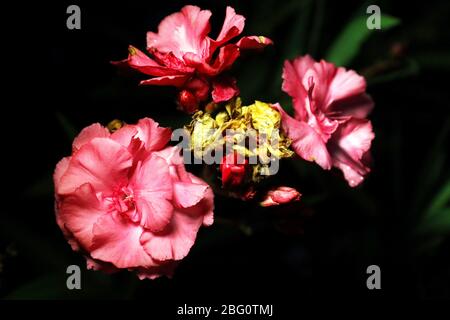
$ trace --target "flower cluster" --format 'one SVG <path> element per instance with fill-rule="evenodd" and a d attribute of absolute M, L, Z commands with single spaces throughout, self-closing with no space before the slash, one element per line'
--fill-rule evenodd
<path fill-rule="evenodd" d="M 57 164 L 54 176 L 56 199 L 56 216 L 58 224 L 74 250 L 78 250 L 85 254 L 88 264 L 88 268 L 105 270 L 110 272 L 123 268 L 136 271 L 140 278 L 154 278 L 164 274 L 170 276 L 179 260 L 186 256 L 195 240 L 197 232 L 201 225 L 211 225 L 213 221 L 213 195 L 211 189 L 205 182 L 186 171 L 177 147 L 166 146 L 172 132 L 168 129 L 159 127 L 157 123 L 148 118 L 143 118 L 135 125 L 126 125 L 111 133 L 104 127 L 99 124 L 94 124 L 82 130 L 73 143 L 72 156 L 64 158 Z"/>
<path fill-rule="evenodd" d="M 227 6 L 225 19 L 221 31 L 215 40 L 209 37 L 211 11 L 188 5 L 179 12 L 169 15 L 159 25 L 157 33 L 147 32 L 147 50 L 151 57 L 134 47 L 130 45 L 128 58 L 118 63 L 126 65 L 154 78 L 142 81 L 140 85 L 170 85 L 179 88 L 178 102 L 181 108 L 188 113 L 194 112 L 199 108 L 199 104 L 211 98 L 216 103 L 227 101 L 239 94 L 235 79 L 224 74 L 233 64 L 240 55 L 240 50 L 260 49 L 273 43 L 270 39 L 262 36 L 244 36 L 235 43 L 229 42 L 241 34 L 245 25 L 245 19 L 242 15 L 238 15 L 233 8 Z"/>
<path fill-rule="evenodd" d="M 243 32 L 245 18 L 228 6 L 222 30 L 215 39 L 209 37 L 211 12 L 194 6 L 185 6 L 181 11 L 168 16 L 160 23 L 157 33 L 147 32 L 147 54 L 130 45 L 128 58 L 115 64 L 132 68 L 152 77 L 142 81 L 142 85 L 174 86 L 178 88 L 178 104 L 181 110 L 192 115 L 192 121 L 182 129 L 189 139 L 188 147 L 169 146 L 172 130 L 160 126 L 150 118 L 142 118 L 135 126 L 114 120 L 106 127 L 96 123 L 82 130 L 73 142 L 72 155 L 61 160 L 57 165 L 54 173 L 56 220 L 73 250 L 79 251 L 86 257 L 88 268 L 110 272 L 125 269 L 136 272 L 140 278 L 154 278 L 162 275 L 171 276 L 176 265 L 187 255 L 195 241 L 199 227 L 213 224 L 214 195 L 212 190 L 220 189 L 223 194 L 257 202 L 264 207 L 280 205 L 299 200 L 302 195 L 294 188 L 282 185 L 270 190 L 260 187 L 267 178 L 276 174 L 281 160 L 296 155 L 305 160 L 314 162 L 324 169 L 339 168 L 351 188 L 359 185 L 370 171 L 370 147 L 374 136 L 371 123 L 367 118 L 373 107 L 373 101 L 366 93 L 366 80 L 354 71 L 339 67 L 325 61 L 317 62 L 307 55 L 284 63 L 282 90 L 292 98 L 294 116 L 289 115 L 279 103 L 267 103 L 257 100 L 244 105 L 241 100 L 236 80 L 227 72 L 244 49 L 261 49 L 272 43 L 270 39 L 260 36 L 245 36 L 234 42 L 230 42 Z M 186 170 L 182 152 L 188 152 L 206 166 L 209 184 Z"/>
<path fill-rule="evenodd" d="M 293 141 L 292 147 L 300 157 L 309 161 L 314 161 L 324 169 L 329 169 L 334 166 L 342 170 L 345 178 L 352 187 L 359 185 L 370 170 L 368 164 L 370 158 L 369 151 L 371 142 L 374 137 L 371 122 L 366 119 L 373 107 L 373 101 L 366 93 L 366 83 L 364 78 L 356 73 L 334 65 L 325 61 L 316 62 L 309 55 L 285 62 L 283 73 L 283 90 L 292 97 L 295 113 L 294 119 L 278 108 L 282 116 L 283 128 L 286 133 Z"/>

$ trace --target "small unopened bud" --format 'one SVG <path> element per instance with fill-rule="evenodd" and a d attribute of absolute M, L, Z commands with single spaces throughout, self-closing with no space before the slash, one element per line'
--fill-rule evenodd
<path fill-rule="evenodd" d="M 107 127 L 110 132 L 112 133 L 123 127 L 126 124 L 123 121 L 116 119 L 108 123 Z"/>
<path fill-rule="evenodd" d="M 244 181 L 247 174 L 248 163 L 247 159 L 239 159 L 240 157 L 237 152 L 233 152 L 223 157 L 222 162 L 220 165 L 220 169 L 222 176 L 222 183 L 223 187 L 235 188 L 241 185 Z M 239 160 L 244 160 L 240 162 Z"/>
<path fill-rule="evenodd" d="M 261 206 L 266 207 L 278 205 L 300 200 L 301 195 L 296 189 L 289 187 L 282 186 L 268 192 L 264 199 L 260 204 Z"/>
<path fill-rule="evenodd" d="M 178 98 L 178 102 L 181 109 L 185 112 L 189 114 L 191 114 L 197 111 L 198 109 L 198 101 L 196 97 L 190 91 L 186 90 L 183 90 L 179 92 Z"/>

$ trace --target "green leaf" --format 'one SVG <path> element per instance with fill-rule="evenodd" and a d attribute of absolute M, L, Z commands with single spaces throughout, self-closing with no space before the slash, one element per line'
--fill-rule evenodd
<path fill-rule="evenodd" d="M 419 232 L 423 233 L 439 235 L 450 233 L 450 179 L 446 183 L 433 199 L 427 210 L 419 227 Z"/>
<path fill-rule="evenodd" d="M 443 208 L 449 204 L 450 204 L 450 180 L 449 180 L 435 197 L 431 203 L 427 211 L 427 217 L 432 216 L 436 214 L 436 212 L 441 212 Z"/>
<path fill-rule="evenodd" d="M 376 29 L 371 30 L 367 28 L 366 22 L 368 17 L 366 14 L 362 16 L 358 15 L 347 24 L 330 47 L 326 56 L 326 60 L 334 63 L 339 66 L 348 65 L 358 53 L 362 45 L 369 37 L 372 34 L 380 31 Z M 390 29 L 396 26 L 400 23 L 400 19 L 387 15 L 381 15 L 381 27 L 381 31 L 385 31 Z"/>
<path fill-rule="evenodd" d="M 442 234 L 450 234 L 450 206 L 433 212 L 433 215 L 427 217 L 421 225 L 419 230 L 423 233 Z"/>
<path fill-rule="evenodd" d="M 440 133 L 434 140 L 433 146 L 424 161 L 424 165 L 417 180 L 417 187 L 412 205 L 412 209 L 418 214 L 423 214 L 427 206 L 430 202 L 428 197 L 430 196 L 429 191 L 435 188 L 442 177 L 442 172 L 444 172 L 446 160 L 448 157 L 446 151 L 446 146 L 448 138 L 448 134 L 450 133 L 450 118 L 444 124 Z"/>

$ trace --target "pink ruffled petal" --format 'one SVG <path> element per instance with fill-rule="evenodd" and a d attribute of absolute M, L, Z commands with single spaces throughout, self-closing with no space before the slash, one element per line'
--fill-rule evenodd
<path fill-rule="evenodd" d="M 138 133 L 138 129 L 133 125 L 125 125 L 123 127 L 111 134 L 111 138 L 114 142 L 115 141 L 123 146 L 128 149 L 132 143 L 132 141 L 136 136 Z"/>
<path fill-rule="evenodd" d="M 114 141 L 108 138 L 96 138 L 82 146 L 72 158 L 65 174 L 61 177 L 58 189 L 59 194 L 66 194 L 74 191 L 80 186 L 86 183 L 90 183 L 97 192 L 102 192 L 105 196 L 110 195 L 114 192 L 116 186 L 120 185 L 126 181 L 128 172 L 132 164 L 132 157 L 125 147 Z"/>
<path fill-rule="evenodd" d="M 279 105 L 273 105 L 280 113 L 282 117 L 282 128 L 285 133 L 292 141 L 292 148 L 299 156 L 308 161 L 313 161 L 320 165 L 322 168 L 327 170 L 331 168 L 331 157 L 324 142 L 317 132 L 313 129 L 305 122 L 296 120 L 288 115 Z"/>
<path fill-rule="evenodd" d="M 172 132 L 170 128 L 160 127 L 158 123 L 152 119 L 148 118 L 140 119 L 136 125 L 137 131 L 136 139 L 137 138 L 144 142 L 146 151 L 156 151 L 160 150 L 167 145 L 170 140 Z"/>
<path fill-rule="evenodd" d="M 242 33 L 245 25 L 245 17 L 241 15 L 237 14 L 233 8 L 228 5 L 226 9 L 226 14 L 223 26 L 216 40 L 216 46 L 220 45 L 228 41 Z"/>
<path fill-rule="evenodd" d="M 180 208 L 185 208 L 190 207 L 195 205 L 203 199 L 206 193 L 208 186 L 204 184 L 197 184 L 190 182 L 175 182 L 173 186 L 174 188 L 174 200 L 175 204 Z"/>
<path fill-rule="evenodd" d="M 157 233 L 153 233 L 148 231 L 144 232 L 141 238 L 141 242 L 148 254 L 153 258 L 160 261 L 173 260 L 182 260 L 188 253 L 195 241 L 198 230 L 203 222 L 203 216 L 184 214 L 182 209 L 176 209 L 172 219 L 170 223 L 164 231 Z"/>
<path fill-rule="evenodd" d="M 154 154 L 139 165 L 130 181 L 129 186 L 133 191 L 137 210 L 141 215 L 141 225 L 145 228 L 155 231 L 159 231 L 163 229 L 168 225 L 173 214 L 173 206 L 171 202 L 172 198 L 173 190 L 172 182 L 169 171 L 169 167 L 164 159 Z"/>
<path fill-rule="evenodd" d="M 125 217 L 117 213 L 103 215 L 94 226 L 93 231 L 94 236 L 91 251 L 91 256 L 95 259 L 102 261 L 111 263 L 118 268 L 127 268 L 147 266 L 148 267 L 155 265 L 153 259 L 146 253 L 139 240 L 143 232 L 143 228 L 139 224 L 135 224 L 131 222 Z"/>
<path fill-rule="evenodd" d="M 94 188 L 88 183 L 81 186 L 72 193 L 66 196 L 63 201 L 59 210 L 59 216 L 64 225 L 71 234 L 75 237 L 77 241 L 85 250 L 89 250 L 92 244 L 93 232 L 93 227 L 97 220 L 107 213 L 107 209 L 97 197 Z"/>
<path fill-rule="evenodd" d="M 59 213 L 61 204 L 57 201 L 55 201 L 55 215 L 57 224 L 63 233 L 64 236 L 66 240 L 67 240 L 73 251 L 77 251 L 81 250 L 80 244 L 78 242 L 74 237 L 71 232 L 67 229 Z"/>
<path fill-rule="evenodd" d="M 330 152 L 332 156 L 334 166 L 342 170 L 345 178 L 351 187 L 355 187 L 361 183 L 366 175 L 370 172 L 370 168 L 367 167 L 364 162 L 365 155 L 370 149 L 374 135 L 370 121 L 359 119 L 351 119 L 340 127 L 330 142 Z"/>
<path fill-rule="evenodd" d="M 207 58 L 209 54 L 209 41 L 206 37 L 210 30 L 209 20 L 212 12 L 206 10 L 202 10 L 197 6 L 187 5 L 179 12 L 170 15 L 163 19 L 158 28 L 158 33 L 147 32 L 147 49 L 156 49 L 161 52 L 172 52 L 175 56 L 181 60 L 184 54 L 188 52 L 195 53 L 203 58 Z"/>
<path fill-rule="evenodd" d="M 212 225 L 214 221 L 214 194 L 211 188 L 209 186 L 206 191 L 203 199 L 194 207 L 197 212 L 201 212 L 203 215 L 203 225 L 208 226 Z M 192 183 L 207 185 L 205 181 L 190 173 L 188 173 L 189 178 Z"/>
<path fill-rule="evenodd" d="M 53 179 L 55 188 L 55 192 L 56 194 L 60 193 L 59 190 L 60 182 L 63 175 L 64 175 L 68 168 L 70 163 L 71 157 L 63 157 L 57 164 L 53 175 Z"/>
<path fill-rule="evenodd" d="M 332 102 L 351 97 L 359 95 L 364 93 L 366 89 L 366 82 L 364 78 L 352 70 L 346 70 L 345 68 L 339 67 L 334 73 L 332 79 L 329 84 L 326 100 L 324 102 L 328 107 Z M 322 61 L 321 64 L 326 64 L 329 69 L 336 68 L 333 64 Z"/>
<path fill-rule="evenodd" d="M 180 148 L 176 147 L 168 147 L 156 153 L 154 153 L 165 159 L 170 166 L 170 170 L 172 181 L 198 185 L 207 187 L 206 188 L 203 199 L 194 206 L 190 207 L 195 214 L 203 215 L 203 224 L 206 226 L 212 225 L 214 220 L 214 194 L 212 190 L 205 181 L 186 171 L 183 161 L 183 158 L 180 154 Z"/>
<path fill-rule="evenodd" d="M 171 147 L 169 146 L 160 151 L 154 153 L 156 155 L 164 159 L 169 166 L 170 173 L 172 181 L 191 182 L 189 174 L 186 170 L 184 165 L 183 158 L 180 153 L 181 149 L 178 147 Z"/>
<path fill-rule="evenodd" d="M 97 138 L 107 138 L 111 135 L 110 134 L 107 128 L 103 127 L 100 123 L 95 123 L 83 129 L 74 140 L 72 146 L 74 152 L 78 150 L 85 144 L 91 141 L 92 139 Z"/>
<path fill-rule="evenodd" d="M 303 76 L 308 70 L 312 68 L 315 62 L 309 55 L 305 55 L 307 56 L 299 57 L 293 60 L 285 60 L 284 64 L 282 77 L 283 79 L 282 90 L 294 98 L 299 98 L 303 99 L 306 97 L 307 93 L 303 85 Z"/>

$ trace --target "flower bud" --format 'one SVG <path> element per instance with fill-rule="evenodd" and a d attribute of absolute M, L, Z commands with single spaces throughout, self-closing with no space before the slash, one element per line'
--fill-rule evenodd
<path fill-rule="evenodd" d="M 232 188 L 240 186 L 244 182 L 247 172 L 248 164 L 248 160 L 241 157 L 243 156 L 239 156 L 237 152 L 233 152 L 223 157 L 222 162 L 220 166 L 220 170 L 222 175 L 222 183 L 223 187 L 230 187 Z"/>
<path fill-rule="evenodd" d="M 278 205 L 300 200 L 301 195 L 296 189 L 289 187 L 282 186 L 268 192 L 264 199 L 260 204 L 261 206 L 266 207 Z"/>
<path fill-rule="evenodd" d="M 178 102 L 181 109 L 182 110 L 187 113 L 191 114 L 197 111 L 198 109 L 198 101 L 194 94 L 187 90 L 183 90 L 179 92 L 178 97 Z"/>

